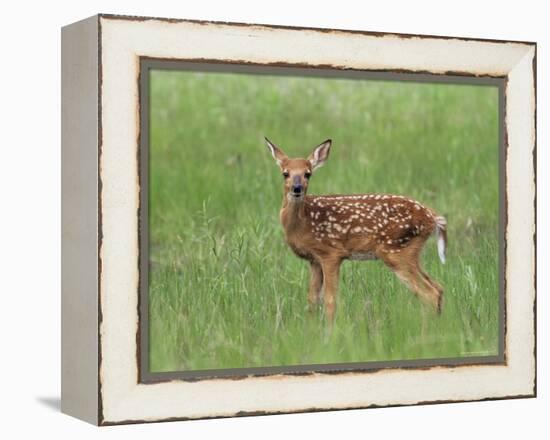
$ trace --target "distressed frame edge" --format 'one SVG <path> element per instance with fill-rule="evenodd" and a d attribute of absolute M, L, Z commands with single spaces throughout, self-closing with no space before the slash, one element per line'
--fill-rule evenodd
<path fill-rule="evenodd" d="M 319 411 L 328 411 L 344 409 L 355 409 L 381 407 L 387 407 L 421 405 L 440 403 L 467 402 L 478 401 L 486 401 L 519 398 L 529 398 L 536 397 L 536 241 L 535 243 L 535 263 L 534 286 L 534 322 L 535 326 L 534 331 L 535 346 L 534 355 L 534 381 L 532 394 L 523 394 L 476 399 L 424 401 L 413 403 L 382 405 L 352 406 L 348 407 L 300 409 L 289 411 L 272 411 L 274 412 L 256 411 L 249 412 L 243 411 L 235 414 L 227 415 L 219 415 L 208 417 L 172 417 L 155 420 L 133 420 L 111 421 L 105 420 L 101 411 L 101 396 L 100 399 L 100 412 L 98 422 L 101 426 L 134 423 L 151 423 L 178 420 L 188 420 L 214 418 L 220 418 L 240 416 L 297 413 Z M 535 79 L 534 83 L 535 87 L 535 104 L 534 113 L 531 117 L 535 118 L 534 144 L 531 152 L 533 155 L 535 189 L 534 200 L 536 210 L 536 69 L 533 67 L 532 73 Z M 122 19 L 127 20 L 132 18 L 124 16 L 114 16 L 100 13 L 98 22 L 101 23 L 101 18 L 116 19 Z M 465 38 L 457 40 L 507 43 L 509 41 Z M 526 42 L 520 42 L 518 43 L 535 47 L 535 54 L 533 58 L 533 65 L 536 66 L 536 43 Z M 303 28 L 292 27 L 296 30 L 304 29 L 324 32 L 331 31 L 327 29 Z M 196 22 L 193 20 L 182 20 L 160 19 L 161 20 L 171 22 Z M 236 24 L 234 23 L 210 22 L 200 22 L 203 24 Z M 414 35 L 414 37 L 427 38 L 447 38 L 445 37 L 433 37 L 421 35 Z M 535 214 L 534 233 L 534 240 L 536 240 L 536 216 Z M 266 27 L 283 28 L 288 28 L 284 26 L 265 25 Z M 137 21 L 155 20 L 155 18 L 147 18 L 145 17 Z M 401 35 L 395 34 L 384 33 L 380 35 Z M 256 26 L 254 25 L 242 24 L 245 26 Z M 371 35 L 372 33 L 364 32 L 359 32 Z M 99 90 L 101 98 L 101 86 Z M 344 30 L 341 32 L 349 32 Z M 101 343 L 99 348 L 101 351 Z"/>
<path fill-rule="evenodd" d="M 532 150 L 533 183 L 534 187 L 533 202 L 534 217 L 533 240 L 534 263 L 533 282 L 534 293 L 533 310 L 533 329 L 534 345 L 533 349 L 534 363 L 534 379 L 532 397 L 536 398 L 538 393 L 537 384 L 538 365 L 537 360 L 537 275 L 537 213 L 537 199 L 538 195 L 537 190 L 537 113 L 538 110 L 537 105 L 538 96 L 537 81 L 537 67 L 538 47 L 536 41 L 533 45 L 534 53 L 532 63 L 533 87 L 534 98 L 533 119 L 534 140 Z"/>
<path fill-rule="evenodd" d="M 338 33 L 363 35 L 376 37 L 393 36 L 404 39 L 413 38 L 424 38 L 444 40 L 468 41 L 475 42 L 498 43 L 526 45 L 535 45 L 537 43 L 533 41 L 481 38 L 425 34 L 404 33 L 389 31 L 370 31 L 355 29 L 329 28 L 310 26 L 284 25 L 260 23 L 240 22 L 217 20 L 189 19 L 124 14 L 98 13 L 99 19 L 105 19 L 127 21 L 159 21 L 169 23 L 191 23 L 203 25 L 215 25 L 239 27 L 257 27 L 270 29 L 274 30 L 311 31 L 323 33 Z"/>
<path fill-rule="evenodd" d="M 504 200 L 506 205 L 505 236 L 504 242 L 506 246 L 505 254 L 506 260 L 510 258 L 507 239 L 509 230 L 509 210 L 508 184 L 510 180 L 508 176 L 508 157 L 510 148 L 509 129 L 507 122 L 507 114 L 509 110 L 508 99 L 508 91 L 510 87 L 510 76 L 519 68 L 525 58 L 530 58 L 528 74 L 530 89 L 523 94 L 527 99 L 532 98 L 532 108 L 528 108 L 528 116 L 529 132 L 522 137 L 532 136 L 529 143 L 529 149 L 523 153 L 529 155 L 531 159 L 528 178 L 532 179 L 532 187 L 528 194 L 531 208 L 528 212 L 532 222 L 525 238 L 532 233 L 529 248 L 532 260 L 531 285 L 525 287 L 532 291 L 531 317 L 532 327 L 532 356 L 529 360 L 533 365 L 532 390 L 523 397 L 530 398 L 537 398 L 537 376 L 538 372 L 537 351 L 537 230 L 537 54 L 538 47 L 536 42 L 523 43 L 527 49 L 523 58 L 516 63 L 507 74 L 504 94 L 505 102 L 504 128 L 506 161 L 505 166 L 506 183 Z M 509 288 L 505 287 L 505 317 L 509 305 L 506 298 Z M 504 283 L 508 285 L 508 273 L 505 269 Z M 505 319 L 505 333 L 507 334 L 507 319 Z M 508 266 L 507 260 L 504 267 Z M 516 90 L 519 85 L 515 85 Z"/>
<path fill-rule="evenodd" d="M 412 403 L 381 405 L 374 404 L 362 406 L 336 407 L 332 408 L 315 407 L 285 411 L 241 411 L 235 414 L 223 415 L 191 417 L 173 417 L 155 420 L 143 419 L 130 419 L 114 422 L 104 421 L 97 426 L 103 427 L 124 425 L 145 424 L 155 424 L 159 423 L 225 419 L 247 417 L 272 416 L 311 413 L 316 413 L 359 410 L 373 409 L 398 408 L 422 406 L 429 406 L 445 404 L 476 403 L 490 402 L 506 400 L 513 400 L 532 399 L 538 396 L 531 394 L 517 394 L 519 395 L 460 400 L 431 400 Z"/>

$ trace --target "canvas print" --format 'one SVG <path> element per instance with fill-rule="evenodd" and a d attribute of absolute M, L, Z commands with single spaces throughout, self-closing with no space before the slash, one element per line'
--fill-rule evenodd
<path fill-rule="evenodd" d="M 419 360 L 469 359 L 501 354 L 502 299 L 501 294 L 502 231 L 500 189 L 502 184 L 499 87 L 492 85 L 349 78 L 244 72 L 220 72 L 159 68 L 148 71 L 147 199 L 148 268 L 147 303 L 147 358 L 150 373 L 249 368 L 357 364 Z"/>

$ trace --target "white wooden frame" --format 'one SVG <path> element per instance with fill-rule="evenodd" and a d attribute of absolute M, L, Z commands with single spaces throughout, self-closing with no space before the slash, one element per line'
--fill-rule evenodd
<path fill-rule="evenodd" d="M 63 177 L 63 240 L 62 411 L 98 425 L 124 423 L 379 406 L 404 405 L 445 401 L 464 401 L 535 396 L 536 390 L 535 323 L 535 110 L 536 46 L 532 43 L 289 28 L 269 26 L 123 17 L 101 15 L 64 27 L 62 35 L 63 57 Z M 381 370 L 376 372 L 292 376 L 279 374 L 235 380 L 221 379 L 139 383 L 137 352 L 139 257 L 138 228 L 139 193 L 138 158 L 139 120 L 138 82 L 140 57 L 275 65 L 280 64 L 389 72 L 506 77 L 506 271 L 505 276 L 506 362 L 501 365 L 485 365 Z"/>

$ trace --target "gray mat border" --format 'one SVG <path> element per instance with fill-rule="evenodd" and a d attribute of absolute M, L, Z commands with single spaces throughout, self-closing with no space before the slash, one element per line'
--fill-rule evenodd
<path fill-rule="evenodd" d="M 506 76 L 474 76 L 458 73 L 436 74 L 425 72 L 384 71 L 345 69 L 332 66 L 299 65 L 282 63 L 268 64 L 257 64 L 244 61 L 196 60 L 166 59 L 139 57 L 140 73 L 138 78 L 139 108 L 138 170 L 140 193 L 140 205 L 138 216 L 139 258 L 139 285 L 138 306 L 139 326 L 136 334 L 139 383 L 154 383 L 181 380 L 190 382 L 211 379 L 229 379 L 233 380 L 274 375 L 300 376 L 318 374 L 373 373 L 385 369 L 428 369 L 438 367 L 449 367 L 491 365 L 506 365 L 506 314 L 505 281 L 506 249 L 505 233 L 507 226 L 506 172 L 506 153 L 507 141 L 505 120 Z M 149 254 L 148 207 L 149 141 L 149 74 L 151 70 L 169 70 L 220 73 L 312 77 L 428 83 L 460 84 L 498 87 L 499 91 L 499 281 L 499 354 L 495 356 L 475 356 L 467 357 L 323 364 L 223 369 L 156 372 L 149 372 L 149 341 L 148 290 Z"/>

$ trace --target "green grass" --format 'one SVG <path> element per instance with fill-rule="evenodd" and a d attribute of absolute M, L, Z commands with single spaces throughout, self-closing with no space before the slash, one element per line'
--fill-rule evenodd
<path fill-rule="evenodd" d="M 150 367 L 153 372 L 187 370 L 490 355 L 498 354 L 498 91 L 495 87 L 203 73 L 156 71 L 151 72 L 150 163 Z M 306 311 L 309 264 L 297 258 L 284 243 L 278 215 L 282 199 L 282 178 L 262 139 L 266 135 L 293 157 L 306 156 L 314 146 L 329 137 L 334 140 L 328 163 L 311 178 L 311 194 L 385 192 L 408 195 L 447 216 L 450 244 L 446 266 L 438 262 L 435 239 L 429 241 L 423 256 L 424 266 L 445 288 L 444 309 L 440 317 L 428 311 L 380 262 L 345 262 L 342 267 L 335 328 L 328 336 L 321 314 L 309 316 Z"/>

